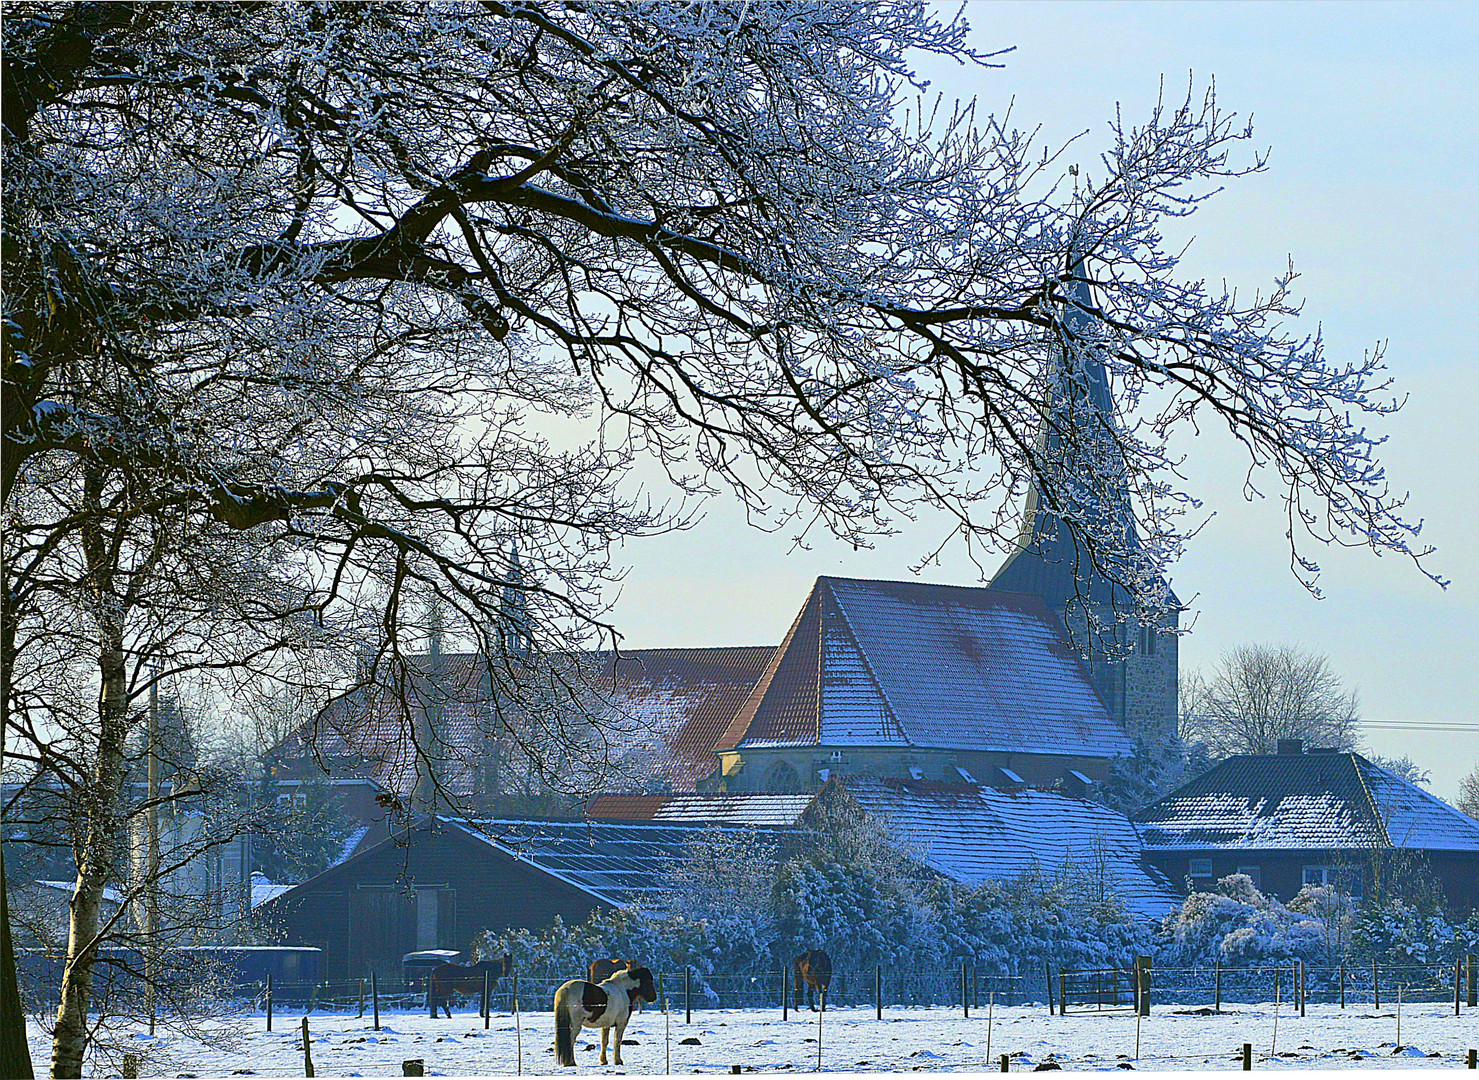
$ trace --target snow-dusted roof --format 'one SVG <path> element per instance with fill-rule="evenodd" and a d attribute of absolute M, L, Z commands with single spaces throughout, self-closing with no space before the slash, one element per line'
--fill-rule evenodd
<path fill-rule="evenodd" d="M 891 745 L 1099 757 L 1131 754 L 1133 744 L 1112 720 L 1055 618 L 1039 598 L 979 588 L 820 577 L 776 657 L 717 748 L 812 745 Z"/>
<path fill-rule="evenodd" d="M 65 893 L 70 895 L 76 891 L 76 881 L 44 880 L 37 880 L 36 884 Z M 112 886 L 104 886 L 103 893 L 103 899 L 111 903 L 121 905 L 124 901 L 124 895 L 119 889 Z"/>
<path fill-rule="evenodd" d="M 1216 849 L 1332 849 L 1365 850 L 1393 847 L 1433 850 L 1479 851 L 1479 823 L 1427 792 L 1356 754 L 1312 753 L 1234 756 L 1136 815 L 1145 848 L 1161 850 Z"/>
<path fill-rule="evenodd" d="M 714 825 L 670 825 L 605 822 L 560 822 L 499 819 L 473 822 L 444 818 L 440 822 L 573 886 L 599 900 L 615 906 L 637 905 L 653 893 L 665 871 L 691 856 L 694 845 L 702 843 L 716 831 L 727 834 L 766 835 L 766 830 L 732 828 Z"/>
<path fill-rule="evenodd" d="M 950 879 L 966 884 L 1008 880 L 1034 870 L 1050 873 L 1066 867 L 1093 876 L 1103 872 L 1107 889 L 1118 897 L 1130 912 L 1143 918 L 1161 918 L 1180 902 L 1172 884 L 1141 859 L 1141 846 L 1134 826 L 1125 816 L 1096 803 L 1056 793 L 1030 789 L 1003 790 L 977 785 L 848 777 L 834 782 L 864 810 L 882 824 L 906 853 Z"/>
<path fill-rule="evenodd" d="M 649 821 L 656 823 L 704 823 L 775 828 L 793 827 L 815 798 L 813 794 L 714 793 L 648 795 L 604 794 L 595 797 L 587 806 L 586 817 L 599 820 Z"/>
<path fill-rule="evenodd" d="M 568 664 L 566 675 L 573 683 L 590 682 L 581 704 L 621 733 L 618 746 L 635 771 L 678 790 L 688 790 L 717 767 L 712 748 L 749 695 L 775 650 L 774 645 L 725 648 L 654 649 L 553 658 L 555 664 Z M 342 760 L 405 799 L 416 783 L 416 752 L 409 718 L 397 693 L 362 691 L 339 700 L 285 740 L 273 753 L 288 758 L 307 757 L 311 743 L 323 757 Z M 487 732 L 499 726 L 491 721 L 488 683 L 481 659 L 472 653 L 442 654 L 435 679 L 442 780 L 454 792 L 470 785 L 479 760 L 487 751 Z M 413 680 L 412 696 L 418 696 L 423 681 Z"/>

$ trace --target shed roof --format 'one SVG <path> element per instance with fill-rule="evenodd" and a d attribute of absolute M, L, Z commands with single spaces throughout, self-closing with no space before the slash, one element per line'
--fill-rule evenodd
<path fill-rule="evenodd" d="M 1392 847 L 1428 850 L 1479 851 L 1479 822 L 1425 791 L 1354 753 L 1235 755 L 1134 816 L 1147 850 L 1247 849 L 1323 849 L 1368 850 Z"/>
<path fill-rule="evenodd" d="M 1039 598 L 982 588 L 820 577 L 783 643 L 717 748 L 817 745 L 888 745 L 1100 757 L 1131 754 L 1133 744 L 1111 719 L 1058 621 Z"/>
<path fill-rule="evenodd" d="M 980 785 L 849 777 L 830 781 L 879 822 L 909 855 L 950 879 L 966 884 L 1010 880 L 1032 871 L 1054 872 L 1066 866 L 1092 876 L 1103 874 L 1105 887 L 1122 901 L 1128 911 L 1142 918 L 1161 918 L 1180 902 L 1175 889 L 1160 872 L 1143 861 L 1135 827 L 1127 817 L 1099 804 L 1057 793 L 1027 788 L 999 789 Z"/>

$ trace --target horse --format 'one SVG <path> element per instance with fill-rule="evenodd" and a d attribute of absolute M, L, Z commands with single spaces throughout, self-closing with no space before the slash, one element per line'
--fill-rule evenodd
<path fill-rule="evenodd" d="M 555 993 L 553 1003 L 556 1024 L 555 1045 L 557 1061 L 561 1066 L 575 1066 L 574 1039 L 586 1025 L 601 1030 L 600 1065 L 607 1065 L 608 1038 L 614 1028 L 615 1066 L 622 1067 L 621 1045 L 630 1016 L 632 1000 L 639 998 L 651 1002 L 658 999 L 653 976 L 649 968 L 637 966 L 620 970 L 599 984 L 583 980 L 568 980 Z"/>
<path fill-rule="evenodd" d="M 485 959 L 471 965 L 462 965 L 446 962 L 431 968 L 427 978 L 427 993 L 430 1016 L 436 1019 L 439 1007 L 445 1010 L 448 1020 L 452 1016 L 450 1006 L 452 995 L 458 993 L 472 995 L 481 993 L 486 972 L 490 986 L 512 971 L 512 954 L 506 954 L 503 958 L 496 960 Z"/>
<path fill-rule="evenodd" d="M 594 984 L 598 984 L 606 980 L 619 971 L 634 968 L 640 966 L 636 961 L 628 959 L 604 958 L 593 961 L 589 968 L 589 981 Z M 636 997 L 635 1002 L 637 1011 L 641 1012 L 643 1008 L 643 1001 L 642 997 Z"/>
<path fill-rule="evenodd" d="M 821 1009 L 825 1011 L 826 995 L 832 975 L 832 963 L 827 953 L 820 949 L 811 949 L 801 954 L 794 961 L 795 976 L 796 1010 L 801 1010 L 803 985 L 806 989 L 806 996 L 812 1011 L 818 1011 L 814 998 L 820 995 Z"/>

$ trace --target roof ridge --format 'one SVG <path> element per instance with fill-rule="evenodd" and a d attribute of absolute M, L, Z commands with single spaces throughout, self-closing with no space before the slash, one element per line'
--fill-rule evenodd
<path fill-rule="evenodd" d="M 828 593 L 850 639 L 861 664 L 884 706 L 898 736 L 908 745 L 913 745 L 913 740 L 905 729 L 897 711 L 858 638 L 841 599 L 829 584 Z M 825 654 L 825 637 L 819 633 L 819 667 Z M 821 706 L 822 696 L 819 683 L 818 702 L 818 731 L 820 737 L 821 727 Z M 818 672 L 824 678 L 825 672 Z"/>
<path fill-rule="evenodd" d="M 1364 772 L 1357 760 L 1364 762 L 1364 758 L 1352 751 L 1346 755 L 1356 775 L 1358 782 L 1376 821 L 1380 836 L 1385 838 L 1388 847 L 1395 847 L 1386 822 L 1383 817 L 1379 806 L 1366 781 Z"/>

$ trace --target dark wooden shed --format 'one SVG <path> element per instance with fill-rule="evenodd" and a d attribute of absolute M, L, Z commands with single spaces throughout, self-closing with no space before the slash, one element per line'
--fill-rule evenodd
<path fill-rule="evenodd" d="M 256 919 L 290 945 L 314 946 L 323 950 L 322 976 L 332 982 L 355 980 L 376 972 L 387 989 L 401 985 L 403 955 L 423 949 L 455 949 L 469 962 L 472 944 L 481 932 L 548 926 L 558 916 L 567 923 L 582 923 L 595 909 L 627 906 L 659 885 L 663 869 L 686 857 L 706 835 L 705 826 L 576 821 L 489 820 L 476 822 L 429 816 L 256 908 Z"/>

